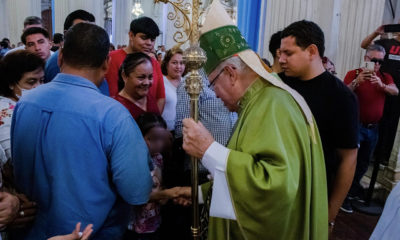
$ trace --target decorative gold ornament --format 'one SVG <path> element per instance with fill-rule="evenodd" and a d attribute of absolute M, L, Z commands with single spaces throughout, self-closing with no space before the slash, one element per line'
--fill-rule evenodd
<path fill-rule="evenodd" d="M 173 36 L 179 47 L 188 40 L 190 40 L 190 47 L 185 50 L 183 56 L 183 60 L 185 61 L 185 65 L 189 72 L 189 74 L 186 78 L 185 83 L 186 83 L 185 88 L 190 97 L 190 115 L 197 123 L 199 114 L 198 109 L 198 102 L 200 93 L 202 89 L 202 78 L 198 70 L 204 65 L 207 59 L 204 51 L 199 46 L 199 21 L 200 13 L 205 11 L 200 11 L 200 0 L 192 0 L 192 4 L 184 3 L 184 0 L 177 0 L 173 2 L 169 0 L 155 0 L 155 3 L 161 2 L 166 3 L 170 3 L 174 8 L 174 13 L 170 12 L 168 15 L 168 20 L 175 21 L 174 26 L 178 29 L 182 28 L 187 37 L 185 41 L 182 31 L 178 30 Z M 192 226 L 191 228 L 193 239 L 200 239 L 201 235 L 200 226 L 200 221 L 198 201 L 198 159 L 194 157 L 191 157 L 192 171 L 191 177 L 192 183 L 192 205 L 193 213 Z M 188 16 L 191 9 L 192 22 Z M 182 18 L 178 16 L 178 11 L 183 16 Z"/>
<path fill-rule="evenodd" d="M 174 12 L 169 12 L 167 16 L 168 20 L 175 21 L 173 26 L 177 29 L 182 29 L 175 32 L 173 36 L 174 41 L 177 42 L 178 46 L 176 47 L 179 47 L 190 39 L 191 33 L 190 18 L 189 18 L 191 7 L 190 3 L 184 3 L 185 0 L 178 0 L 174 2 L 167 0 L 155 0 L 155 3 L 161 2 L 166 3 L 170 3 L 173 7 Z"/>

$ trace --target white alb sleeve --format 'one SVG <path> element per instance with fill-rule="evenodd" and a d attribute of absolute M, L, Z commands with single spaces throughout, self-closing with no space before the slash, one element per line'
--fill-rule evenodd
<path fill-rule="evenodd" d="M 225 174 L 226 174 L 226 169 L 227 161 L 230 151 L 229 149 L 218 143 L 214 141 L 206 151 L 203 157 L 202 161 L 203 165 L 207 168 L 213 177 L 214 181 L 211 201 L 210 212 L 210 216 L 214 217 L 218 217 L 228 219 L 236 220 L 236 218 L 233 207 Z"/>

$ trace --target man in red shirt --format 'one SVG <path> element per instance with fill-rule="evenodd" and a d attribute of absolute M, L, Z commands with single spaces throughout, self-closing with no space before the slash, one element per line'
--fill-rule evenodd
<path fill-rule="evenodd" d="M 380 68 L 385 56 L 385 50 L 382 46 L 375 44 L 368 46 L 364 59 L 366 61 L 375 63 L 373 71 L 362 68 L 349 71 L 346 75 L 344 82 L 357 96 L 359 101 L 360 117 L 360 130 L 359 134 L 360 138 L 360 144 L 357 159 L 357 165 L 353 183 L 348 195 L 350 198 L 353 197 L 363 198 L 363 189 L 360 184 L 360 180 L 368 169 L 369 161 L 376 145 L 378 138 L 378 123 L 382 117 L 386 95 L 398 95 L 398 90 L 391 75 L 382 72 Z M 346 212 L 351 213 L 352 210 L 348 200 L 343 205 L 341 209 Z"/>
<path fill-rule="evenodd" d="M 119 69 L 127 54 L 138 52 L 142 52 L 148 54 L 154 51 L 155 38 L 159 35 L 160 31 L 156 23 L 150 17 L 142 17 L 132 21 L 130 25 L 129 38 L 129 43 L 127 47 L 113 51 L 109 54 L 110 60 L 109 65 L 109 69 L 105 77 L 108 83 L 109 87 L 110 96 L 115 96 L 119 93 L 118 84 L 119 75 L 118 73 Z M 165 92 L 163 80 L 163 77 L 160 66 L 156 59 L 152 58 L 153 74 L 153 83 L 148 93 L 157 101 L 157 106 L 162 114 L 165 102 Z"/>

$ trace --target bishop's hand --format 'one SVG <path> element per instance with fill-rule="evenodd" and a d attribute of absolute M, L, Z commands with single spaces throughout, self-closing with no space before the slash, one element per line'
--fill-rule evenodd
<path fill-rule="evenodd" d="M 188 118 L 183 120 L 183 149 L 190 155 L 201 159 L 208 148 L 214 141 L 214 139 L 210 133 L 203 125 L 201 122 L 196 123 L 193 119 Z"/>

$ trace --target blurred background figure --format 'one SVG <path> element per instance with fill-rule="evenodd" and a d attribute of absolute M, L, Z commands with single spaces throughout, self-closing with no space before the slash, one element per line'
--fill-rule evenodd
<path fill-rule="evenodd" d="M 55 33 L 53 36 L 52 46 L 51 51 L 55 52 L 56 51 L 60 48 L 62 48 L 64 42 L 63 35 L 64 34 L 59 33 Z"/>
<path fill-rule="evenodd" d="M 36 16 L 29 16 L 27 17 L 26 17 L 23 24 L 23 28 L 22 32 L 24 32 L 28 29 L 32 27 L 39 27 L 44 28 L 43 24 L 42 19 Z M 22 43 L 18 43 L 18 47 L 13 49 L 6 53 L 7 54 L 8 54 L 14 51 L 20 50 L 24 50 L 25 48 L 24 44 Z"/>
<path fill-rule="evenodd" d="M 183 61 L 183 52 L 180 48 L 168 50 L 161 65 L 161 69 L 164 76 L 163 77 L 165 89 L 166 101 L 164 109 L 162 116 L 167 124 L 167 129 L 170 131 L 174 131 L 175 127 L 176 112 L 177 96 L 177 88 L 180 83 L 184 80 L 183 77 L 186 73 L 185 69 L 185 65 Z"/>
<path fill-rule="evenodd" d="M 5 56 L 1 63 L 0 76 L 0 109 L 3 114 L 1 115 L 0 128 L 0 157 L 2 165 L 6 163 L 11 158 L 10 139 L 10 130 L 13 111 L 16 103 L 22 95 L 26 94 L 27 91 L 38 86 L 43 82 L 44 74 L 44 61 L 37 55 L 26 50 L 19 50 Z"/>
<path fill-rule="evenodd" d="M 153 187 L 148 204 L 133 207 L 132 218 L 123 239 L 126 240 L 138 239 L 149 240 L 157 240 L 161 239 L 159 228 L 161 223 L 161 215 L 160 206 L 168 200 L 178 197 L 181 187 L 174 187 L 166 190 L 162 180 L 164 161 L 162 153 L 166 146 L 165 136 L 167 133 L 166 128 L 168 127 L 162 117 L 157 114 L 151 113 L 144 113 L 137 118 L 137 123 L 142 133 L 149 150 L 151 156 L 154 169 L 151 172 L 153 180 Z"/>
<path fill-rule="evenodd" d="M 282 72 L 282 70 L 280 64 L 279 65 L 280 50 L 279 50 L 281 42 L 281 35 L 282 31 L 277 31 L 279 32 L 274 33 L 271 37 L 269 45 L 269 50 L 273 57 L 273 63 L 271 67 L 271 68 L 273 72 L 278 73 Z"/>
<path fill-rule="evenodd" d="M 335 69 L 335 65 L 334 64 L 328 57 L 324 56 L 322 59 L 322 62 L 325 69 L 332 74 L 335 75 L 337 74 Z"/>
<path fill-rule="evenodd" d="M 156 57 L 158 58 L 156 58 L 160 65 L 162 64 L 163 56 L 164 55 L 160 52 L 158 52 Z"/>
<path fill-rule="evenodd" d="M 109 50 L 110 52 L 116 50 L 115 47 L 111 42 L 110 45 L 110 49 Z"/>
<path fill-rule="evenodd" d="M 26 196 L 17 192 L 15 188 L 12 162 L 10 136 L 11 124 L 15 106 L 19 99 L 30 90 L 38 86 L 43 82 L 44 74 L 44 60 L 37 55 L 26 50 L 18 50 L 7 55 L 0 62 L 0 109 L 1 113 L 0 118 L 0 159 L 1 175 L 0 180 L 3 193 L 0 193 L 0 226 L 10 225 L 15 226 L 22 226 L 29 223 L 34 220 L 36 209 L 35 204 L 29 201 Z M 13 234 L 11 229 L 8 234 Z"/>
<path fill-rule="evenodd" d="M 7 38 L 3 38 L 1 42 L 0 43 L 0 59 L 5 56 L 6 53 L 11 49 L 9 40 Z"/>

